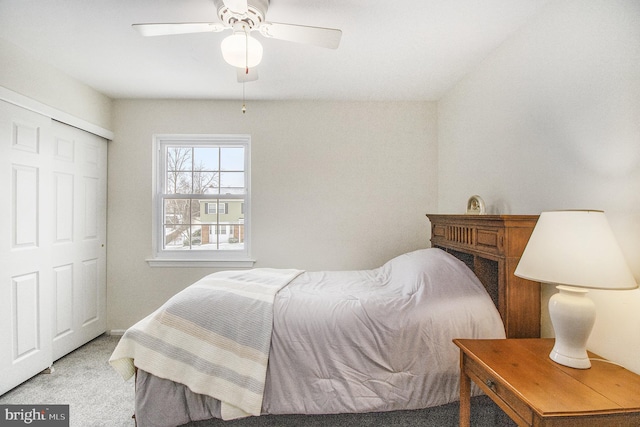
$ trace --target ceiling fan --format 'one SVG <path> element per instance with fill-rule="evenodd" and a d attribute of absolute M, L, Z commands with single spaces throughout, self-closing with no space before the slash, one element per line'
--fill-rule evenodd
<path fill-rule="evenodd" d="M 148 23 L 131 25 L 143 36 L 153 36 L 208 32 L 219 32 L 231 29 L 234 33 L 222 41 L 221 47 L 225 61 L 236 67 L 238 71 L 238 82 L 244 82 L 257 80 L 257 72 L 255 68 L 262 58 L 262 46 L 258 40 L 250 36 L 250 32 L 257 31 L 265 37 L 335 49 L 339 46 L 342 30 L 336 29 L 270 22 L 265 20 L 270 0 L 213 0 L 217 10 L 217 15 L 221 22 L 165 23 Z"/>

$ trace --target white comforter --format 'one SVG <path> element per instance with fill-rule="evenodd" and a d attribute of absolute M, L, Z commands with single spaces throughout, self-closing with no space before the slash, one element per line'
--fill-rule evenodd
<path fill-rule="evenodd" d="M 402 255 L 373 270 L 344 272 L 305 272 L 277 293 L 274 303 L 273 330 L 262 412 L 272 414 L 302 413 L 313 414 L 383 411 L 424 408 L 456 401 L 459 395 L 459 353 L 452 338 L 504 338 L 504 328 L 497 310 L 480 282 L 462 262 L 438 249 L 425 249 Z M 220 417 L 220 402 L 195 393 L 177 384 L 144 374 L 139 376 L 136 400 L 137 425 L 174 425 L 212 417 Z"/>

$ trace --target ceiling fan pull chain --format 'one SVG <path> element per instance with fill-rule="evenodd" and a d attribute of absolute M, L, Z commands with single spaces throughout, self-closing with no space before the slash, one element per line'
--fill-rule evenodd
<path fill-rule="evenodd" d="M 243 102 L 241 110 L 244 115 L 246 113 L 245 96 L 245 82 L 242 82 L 243 90 Z"/>

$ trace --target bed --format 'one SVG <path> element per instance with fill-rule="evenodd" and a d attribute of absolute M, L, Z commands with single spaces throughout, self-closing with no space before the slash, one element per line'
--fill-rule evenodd
<path fill-rule="evenodd" d="M 536 334 L 508 316 L 520 313 L 514 302 L 530 307 L 537 303 L 503 296 L 514 286 L 537 287 L 513 283 L 505 273 L 518 254 L 511 253 L 520 245 L 510 243 L 531 232 L 536 218 L 501 216 L 497 222 L 478 223 L 479 217 L 431 215 L 432 248 L 405 253 L 372 270 L 308 272 L 293 270 L 256 269 L 243 272 L 218 272 L 206 277 L 180 292 L 155 312 L 125 332 L 109 362 L 125 377 L 136 376 L 136 421 L 139 426 L 173 426 L 211 418 L 233 419 L 264 414 L 319 414 L 377 412 L 432 407 L 459 400 L 459 360 L 452 338 L 498 338 Z M 485 233 L 495 233 L 495 248 L 490 250 L 491 242 Z"/>

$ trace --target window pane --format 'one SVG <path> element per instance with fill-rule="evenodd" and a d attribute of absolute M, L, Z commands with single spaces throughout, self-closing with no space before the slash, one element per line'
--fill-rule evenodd
<path fill-rule="evenodd" d="M 164 216 L 163 223 L 167 225 L 174 224 L 190 224 L 190 201 L 187 199 L 165 199 L 164 204 Z"/>
<path fill-rule="evenodd" d="M 189 249 L 190 231 L 188 226 L 180 225 L 175 226 L 164 226 L 164 248 L 168 250 L 182 250 Z"/>
<path fill-rule="evenodd" d="M 217 220 L 216 201 L 206 200 L 199 200 L 195 199 L 191 201 L 191 224 L 211 224 L 216 222 Z"/>
<path fill-rule="evenodd" d="M 240 223 L 244 221 L 243 206 L 243 199 L 221 199 L 218 204 L 218 208 L 219 218 L 220 223 Z"/>
<path fill-rule="evenodd" d="M 245 185 L 244 179 L 245 175 L 243 172 L 221 172 L 220 181 L 220 192 L 223 194 L 243 194 Z"/>
<path fill-rule="evenodd" d="M 244 148 L 240 147 L 222 147 L 220 156 L 221 158 L 221 165 L 220 169 L 228 171 L 230 170 L 237 171 L 244 171 Z"/>
<path fill-rule="evenodd" d="M 192 190 L 192 172 L 183 172 L 173 171 L 167 173 L 167 183 L 166 194 L 190 194 Z"/>
<path fill-rule="evenodd" d="M 219 170 L 219 148 L 215 147 L 195 147 L 194 150 L 194 165 L 196 170 L 209 171 L 215 171 Z"/>
<path fill-rule="evenodd" d="M 167 171 L 188 171 L 192 170 L 192 151 L 191 147 L 167 147 Z"/>
<path fill-rule="evenodd" d="M 218 190 L 219 172 L 210 172 L 194 171 L 193 176 L 193 194 L 217 194 Z"/>

